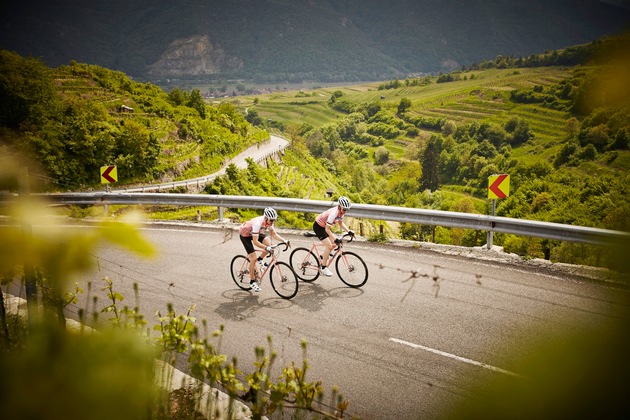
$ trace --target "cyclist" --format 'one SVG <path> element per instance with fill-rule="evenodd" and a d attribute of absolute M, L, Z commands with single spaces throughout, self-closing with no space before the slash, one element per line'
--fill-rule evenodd
<path fill-rule="evenodd" d="M 269 231 L 270 236 L 281 242 L 286 242 L 276 231 L 273 225 L 278 216 L 277 212 L 273 208 L 269 207 L 264 209 L 263 215 L 254 218 L 243 223 L 239 229 L 240 239 L 244 246 L 250 262 L 250 266 L 249 270 L 250 276 L 250 285 L 255 292 L 261 292 L 261 287 L 255 276 L 256 272 L 256 262 L 261 260 L 271 252 L 271 246 L 272 242 L 270 238 L 266 236 L 265 231 Z M 263 249 L 262 254 L 256 259 L 255 247 Z M 266 266 L 268 264 L 262 263 Z"/>
<path fill-rule="evenodd" d="M 333 249 L 336 237 L 331 231 L 331 227 L 336 224 L 349 234 L 354 236 L 354 232 L 347 227 L 343 221 L 344 216 L 351 206 L 350 200 L 346 196 L 341 196 L 338 200 L 337 205 L 318 215 L 313 224 L 313 229 L 315 233 L 325 247 L 322 257 L 320 271 L 326 276 L 330 277 L 333 273 L 326 266 L 327 261 L 330 254 Z"/>

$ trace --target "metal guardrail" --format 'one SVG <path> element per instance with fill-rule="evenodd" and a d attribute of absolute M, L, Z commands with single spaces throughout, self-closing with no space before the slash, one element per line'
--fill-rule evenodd
<path fill-rule="evenodd" d="M 353 204 L 347 216 L 366 219 L 391 221 L 440 226 L 465 228 L 493 232 L 507 233 L 542 238 L 602 245 L 630 245 L 630 233 L 562 224 L 484 215 L 433 210 L 364 204 Z M 319 213 L 329 208 L 333 202 L 301 199 L 269 197 L 193 194 L 92 192 L 90 193 L 70 193 L 34 194 L 53 204 L 62 205 L 164 205 L 187 206 L 212 206 L 222 208 L 248 208 L 261 209 L 267 207 L 273 207 L 277 210 L 312 213 Z M 0 204 L 7 200 L 0 196 Z"/>

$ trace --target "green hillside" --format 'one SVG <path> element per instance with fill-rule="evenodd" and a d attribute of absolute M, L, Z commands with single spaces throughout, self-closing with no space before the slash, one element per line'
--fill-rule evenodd
<path fill-rule="evenodd" d="M 497 215 L 630 231 L 629 173 L 630 165 L 630 93 L 625 56 L 611 55 L 574 67 L 517 67 L 519 60 L 498 60 L 448 74 L 375 83 L 234 98 L 215 104 L 204 103 L 198 90 L 165 92 L 153 85 L 134 82 L 123 74 L 95 66 L 76 64 L 50 69 L 37 60 L 2 51 L 0 57 L 2 99 L 0 109 L 3 153 L 21 153 L 40 167 L 28 165 L 48 190 L 87 190 L 99 188 L 98 167 L 115 163 L 119 168 L 119 186 L 195 177 L 216 171 L 227 158 L 268 136 L 269 130 L 281 130 L 292 142 L 282 161 L 268 161 L 263 167 L 251 162 L 246 170 L 229 167 L 226 175 L 206 186 L 207 193 L 263 195 L 318 199 L 347 195 L 355 202 L 489 214 L 491 201 L 487 199 L 488 176 L 499 173 L 510 174 L 510 196 L 497 202 Z M 497 234 L 494 243 L 522 255 L 598 265 L 606 263 L 605 251 L 584 245 Z M 485 244 L 485 233 L 449 228 L 352 220 L 363 225 L 365 235 L 377 240 L 393 237 L 469 246 Z M 313 215 L 286 213 L 282 218 L 285 226 L 308 227 Z M 194 217 L 192 210 L 165 217 Z M 249 217 L 251 212 L 239 211 L 227 217 Z M 162 218 L 173 209 L 159 209 Z"/>
<path fill-rule="evenodd" d="M 369 103 L 377 101 L 384 107 L 396 108 L 402 97 L 412 100 L 413 106 L 411 114 L 435 118 L 446 118 L 457 123 L 466 123 L 480 119 L 501 122 L 507 120 L 506 115 L 516 112 L 526 113 L 539 111 L 528 111 L 526 107 L 510 103 L 504 99 L 511 90 L 532 87 L 537 85 L 548 86 L 570 77 L 572 70 L 565 68 L 545 68 L 531 68 L 478 71 L 471 71 L 466 73 L 468 80 L 446 83 L 430 83 L 425 85 L 383 90 L 378 89 L 380 83 L 363 84 L 340 88 L 317 89 L 310 91 L 289 92 L 264 95 L 240 97 L 235 104 L 243 108 L 255 109 L 262 118 L 270 118 L 285 124 L 302 122 L 316 126 L 335 121 L 346 114 L 330 108 L 327 103 L 333 92 L 338 90 L 342 92 L 345 98 L 354 103 Z M 549 124 L 545 124 L 542 114 L 537 120 L 545 127 L 553 126 L 568 115 L 544 110 L 550 116 Z M 557 129 L 552 128 L 554 134 L 558 134 Z M 426 78 L 435 81 L 438 77 Z"/>
<path fill-rule="evenodd" d="M 313 156 L 332 163 L 342 183 L 348 186 L 354 199 L 364 202 L 482 213 L 489 214 L 490 201 L 487 197 L 488 175 L 505 172 L 511 176 L 510 197 L 498 201 L 497 215 L 630 231 L 630 206 L 628 186 L 630 170 L 629 135 L 630 131 L 629 80 L 623 66 L 629 58 L 618 54 L 577 67 L 533 67 L 481 68 L 436 76 L 333 88 L 306 90 L 236 98 L 233 104 L 261 124 L 282 127 L 298 142 L 305 145 Z M 498 235 L 498 242 L 510 251 L 526 255 L 594 263 L 602 258 L 602 254 L 583 246 Z M 450 229 L 403 225 L 396 233 L 407 238 L 480 246 L 485 240 L 484 235 Z M 430 161 L 427 150 L 437 154 Z"/>
<path fill-rule="evenodd" d="M 3 144 L 32 157 L 39 168 L 30 168 L 35 173 L 39 172 L 49 181 L 44 187 L 48 189 L 82 190 L 100 187 L 99 167 L 109 165 L 117 165 L 120 185 L 191 178 L 211 173 L 219 169 L 225 159 L 235 155 L 245 148 L 269 137 L 265 131 L 253 127 L 229 104 L 208 108 L 198 91 L 186 92 L 173 91 L 167 94 L 157 86 L 135 82 L 122 73 L 96 66 L 74 63 L 54 69 L 48 68 L 38 60 L 19 56 L 7 51 L 0 51 L 0 59 L 2 100 L 0 106 L 0 126 Z"/>

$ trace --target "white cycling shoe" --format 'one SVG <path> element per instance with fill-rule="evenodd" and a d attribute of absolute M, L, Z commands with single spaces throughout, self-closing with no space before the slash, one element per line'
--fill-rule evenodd
<path fill-rule="evenodd" d="M 321 269 L 321 273 L 326 276 L 329 277 L 331 277 L 333 273 L 327 268 L 329 267 L 325 267 Z"/>
<path fill-rule="evenodd" d="M 253 282 L 250 282 L 251 289 L 255 292 L 261 292 L 262 289 L 261 288 L 259 285 L 259 283 L 255 281 L 251 281 Z"/>

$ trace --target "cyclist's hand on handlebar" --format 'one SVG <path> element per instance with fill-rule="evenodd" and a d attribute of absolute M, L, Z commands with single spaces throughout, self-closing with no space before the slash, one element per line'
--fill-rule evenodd
<path fill-rule="evenodd" d="M 348 230 L 347 234 L 353 237 L 355 236 L 355 232 L 351 230 Z"/>
<path fill-rule="evenodd" d="M 269 253 L 273 252 L 272 251 L 272 247 L 271 246 L 267 246 L 266 248 L 265 246 L 265 251 Z"/>
<path fill-rule="evenodd" d="M 334 242 L 338 245 L 342 243 L 342 240 L 340 238 L 336 238 Z"/>

